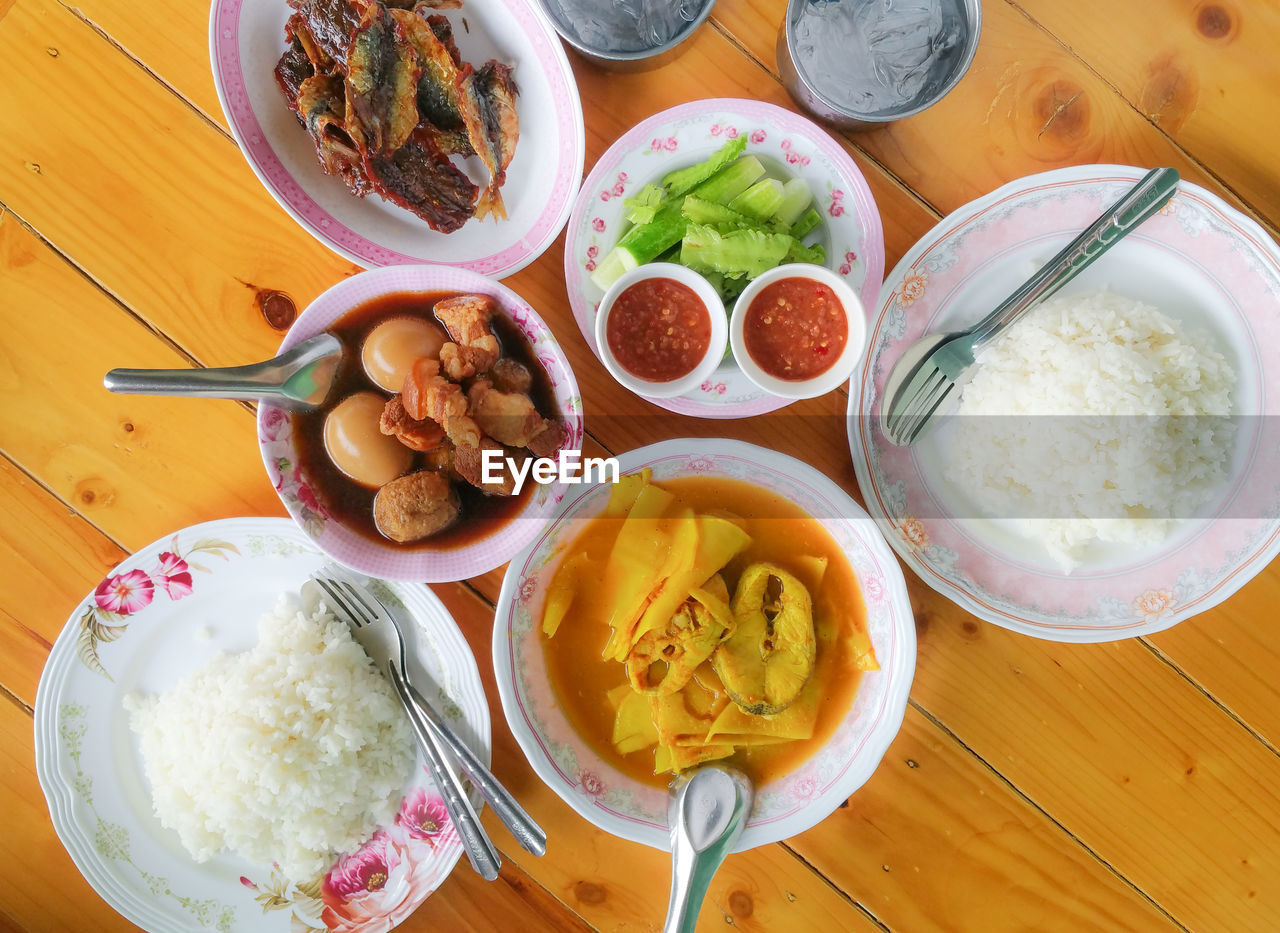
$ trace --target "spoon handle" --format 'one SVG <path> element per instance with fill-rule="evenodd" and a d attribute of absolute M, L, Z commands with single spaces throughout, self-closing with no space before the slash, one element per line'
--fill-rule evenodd
<path fill-rule="evenodd" d="M 972 349 L 976 355 L 999 331 L 1015 322 L 1028 310 L 1060 289 L 1136 227 L 1159 211 L 1175 193 L 1179 179 L 1178 172 L 1170 167 L 1151 170 L 1119 200 L 972 329 Z"/>
<path fill-rule="evenodd" d="M 682 848 L 677 848 L 673 851 L 672 882 L 670 893 L 668 913 L 663 927 L 663 933 L 691 933 L 695 929 L 700 910 L 711 880 L 724 857 L 724 853 L 698 853 Z"/>
<path fill-rule="evenodd" d="M 493 775 L 412 683 L 405 677 L 405 685 L 425 723 L 455 756 L 461 767 L 483 798 L 492 808 L 520 845 L 534 856 L 543 856 L 546 850 L 546 834 L 514 797 Z"/>
<path fill-rule="evenodd" d="M 136 369 L 118 368 L 110 370 L 104 377 L 104 387 L 113 393 L 179 396 L 197 396 L 239 399 L 255 399 L 280 395 L 279 374 L 264 375 L 261 364 L 221 369 Z"/>

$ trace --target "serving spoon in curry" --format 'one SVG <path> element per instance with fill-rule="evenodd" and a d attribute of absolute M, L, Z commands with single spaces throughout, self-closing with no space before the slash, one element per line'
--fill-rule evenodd
<path fill-rule="evenodd" d="M 323 403 L 334 383 L 344 352 L 340 341 L 331 334 L 322 333 L 305 340 L 270 360 L 237 367 L 182 369 L 113 369 L 104 376 L 104 386 L 114 393 L 180 396 L 196 396 L 267 401 L 289 408 L 303 410 L 315 408 Z"/>

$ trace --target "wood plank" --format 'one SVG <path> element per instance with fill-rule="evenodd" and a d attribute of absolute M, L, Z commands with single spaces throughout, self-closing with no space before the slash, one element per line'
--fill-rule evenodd
<path fill-rule="evenodd" d="M 285 515 L 260 461 L 252 415 L 235 402 L 112 395 L 102 387 L 102 376 L 111 366 L 182 367 L 186 362 L 8 215 L 0 220 L 0 275 L 6 300 L 0 308 L 0 325 L 6 333 L 3 385 L 7 402 L 0 411 L 0 446 L 4 454 L 126 547 L 134 549 L 178 528 L 227 515 Z"/>
<path fill-rule="evenodd" d="M 1083 647 L 1043 642 L 980 623 L 933 592 L 913 591 L 920 642 L 919 665 L 912 696 L 962 741 L 1107 862 L 1189 928 L 1203 931 L 1271 929 L 1280 921 L 1280 759 L 1137 641 Z M 1252 611 L 1265 618 L 1267 606 L 1252 603 Z"/>
<path fill-rule="evenodd" d="M 74 607 L 126 553 L 23 474 L 10 461 L 0 458 L 0 578 L 7 582 L 0 590 L 0 688 L 33 709 L 38 680 L 50 648 Z"/>
<path fill-rule="evenodd" d="M 19 75 L 30 92 L 5 94 L 0 100 L 0 201 L 36 228 L 116 296 L 185 347 L 200 346 L 205 365 L 231 365 L 266 358 L 276 350 L 282 334 L 265 321 L 256 299 L 267 289 L 291 295 L 300 309 L 316 294 L 354 269 L 302 232 L 271 199 L 229 140 L 57 2 L 20 0 L 0 26 L 0 50 L 10 74 Z M 94 128 L 92 147 L 82 145 L 88 113 Z M 168 311 L 162 325 L 151 315 L 160 307 Z M 75 106 L 49 106 L 48 100 L 75 101 Z M 103 251 L 112 253 L 112 264 L 100 262 Z M 129 365 L 123 354 L 114 365 Z"/>
<path fill-rule="evenodd" d="M 1263 154 L 1280 151 L 1280 125 L 1265 116 L 1280 109 L 1280 84 L 1276 80 L 1277 38 L 1280 34 L 1280 8 L 1273 4 L 1157 0 L 1140 4 L 1110 4 L 1099 14 L 1047 0 L 1015 0 L 1018 7 L 1115 87 L 1134 108 L 1176 141 L 1266 218 L 1274 231 L 1280 224 L 1280 168 Z"/>
<path fill-rule="evenodd" d="M 1063 166 L 1090 163 L 1120 163 L 1146 166 L 1169 165 L 1238 206 L 1244 204 L 1126 101 L 1097 73 L 1011 5 L 1004 2 L 983 4 L 982 34 L 975 59 L 957 89 L 923 113 L 851 137 L 858 146 L 944 214 L 1014 178 Z M 786 0 L 751 0 L 716 6 L 716 21 L 756 58 L 776 69 L 775 43 Z M 1128 19 L 1141 27 L 1118 28 L 1109 3 L 1099 2 L 1062 6 L 1056 19 L 1091 22 L 1090 28 L 1112 35 L 1113 53 L 1139 33 L 1156 39 L 1169 28 L 1171 0 L 1154 12 L 1145 5 L 1129 4 Z"/>
<path fill-rule="evenodd" d="M 1273 673 L 1280 669 L 1280 647 L 1273 636 L 1273 607 L 1280 605 L 1280 569 L 1274 564 L 1220 607 L 1146 640 L 1180 669 L 1202 686 L 1273 746 L 1280 747 L 1280 682 Z"/>
<path fill-rule="evenodd" d="M 974 759 L 918 711 L 909 707 L 902 730 L 871 780 L 827 821 L 788 842 L 810 864 L 860 901 L 893 930 L 982 930 L 1147 931 L 1180 929 L 1170 919 L 1109 870 L 1042 813 L 1009 792 L 1003 781 Z M 992 891 L 999 891 L 999 911 L 993 910 Z"/>

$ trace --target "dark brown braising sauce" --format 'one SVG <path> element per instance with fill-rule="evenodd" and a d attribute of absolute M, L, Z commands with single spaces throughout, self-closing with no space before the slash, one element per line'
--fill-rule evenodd
<path fill-rule="evenodd" d="M 293 413 L 292 423 L 300 467 L 327 513 L 340 523 L 372 541 L 408 550 L 429 551 L 457 549 L 488 536 L 520 514 L 537 484 L 529 477 L 517 497 L 488 496 L 462 479 L 451 479 L 460 501 L 459 517 L 451 526 L 424 540 L 401 544 L 379 533 L 373 518 L 373 501 L 377 491 L 353 482 L 335 466 L 325 450 L 323 432 L 325 417 L 340 401 L 359 391 L 372 391 L 385 398 L 391 397 L 368 378 L 361 363 L 361 345 L 372 329 L 385 318 L 401 315 L 415 316 L 439 325 L 432 311 L 436 301 L 463 293 L 455 292 L 401 293 L 381 296 L 353 308 L 326 329 L 340 339 L 346 351 L 332 393 L 323 406 L 315 411 Z M 550 378 L 517 325 L 501 314 L 494 314 L 490 326 L 501 347 L 501 355 L 522 363 L 533 376 L 529 395 L 542 417 L 560 417 Z M 409 473 L 428 467 L 427 454 L 416 452 Z"/>

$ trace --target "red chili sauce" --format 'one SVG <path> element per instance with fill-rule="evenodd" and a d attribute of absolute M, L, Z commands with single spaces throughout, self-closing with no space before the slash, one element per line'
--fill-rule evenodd
<path fill-rule="evenodd" d="M 704 357 L 710 344 L 711 320 L 705 305 L 691 288 L 672 279 L 652 278 L 640 281 L 624 290 L 615 301 L 606 324 L 606 336 L 609 349 L 620 366 L 635 377 L 655 382 L 673 381 L 690 373 Z"/>
<path fill-rule="evenodd" d="M 770 376 L 787 381 L 801 381 L 815 377 L 828 370 L 840 358 L 848 339 L 848 321 L 842 304 L 829 286 L 809 279 L 794 277 L 779 280 L 764 287 L 751 302 L 744 317 L 743 326 L 744 344 L 753 362 Z"/>

